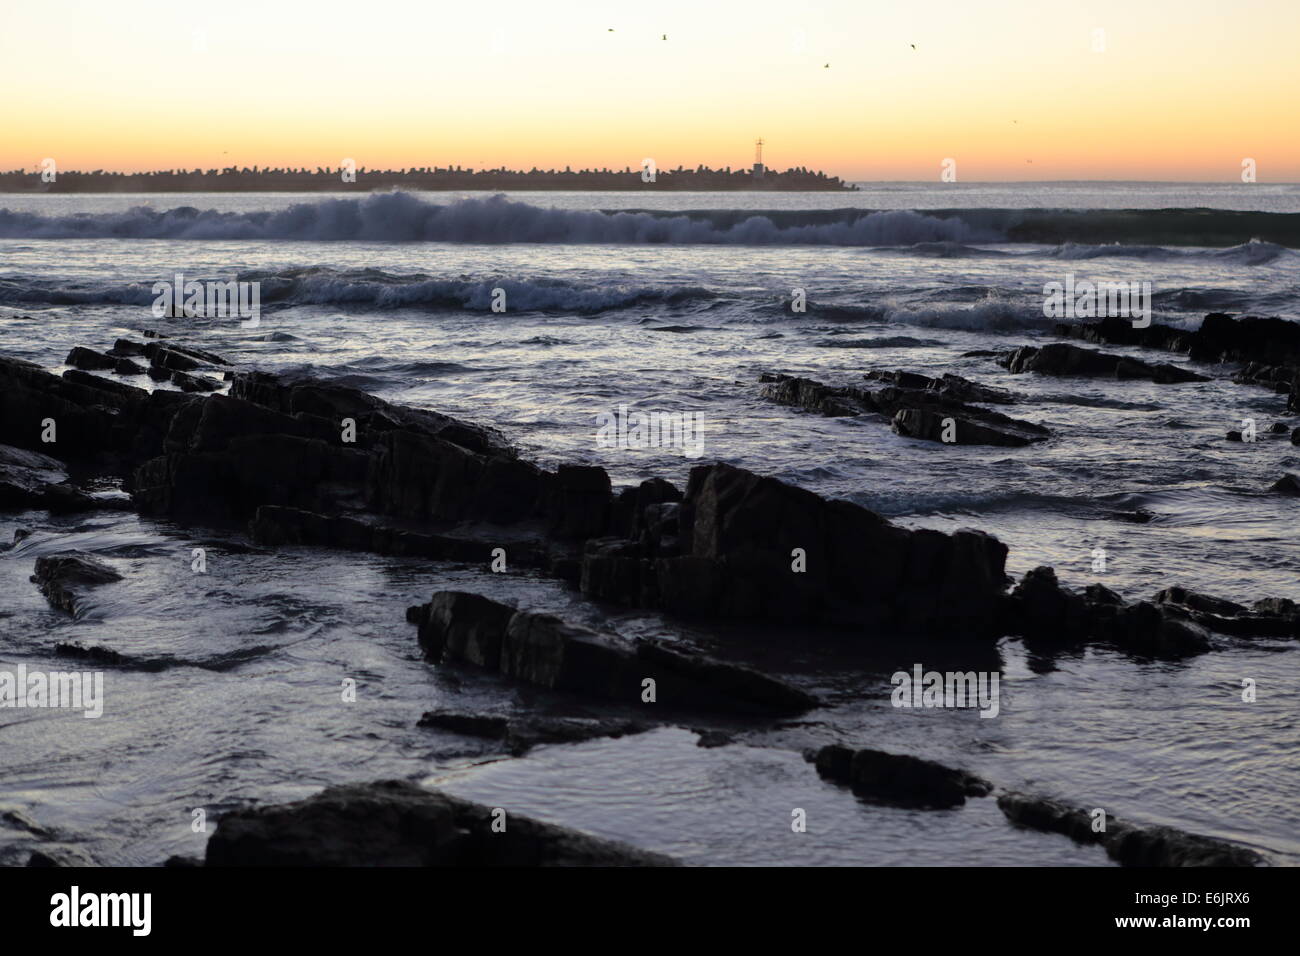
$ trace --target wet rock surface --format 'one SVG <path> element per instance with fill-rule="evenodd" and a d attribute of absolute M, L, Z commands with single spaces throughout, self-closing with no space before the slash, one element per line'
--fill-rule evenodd
<path fill-rule="evenodd" d="M 1111 858 L 1125 866 L 1164 867 L 1247 867 L 1260 865 L 1264 860 L 1254 851 L 1218 840 L 1165 827 L 1145 827 L 1124 823 L 1107 814 L 1103 830 L 1099 833 L 1094 827 L 1094 815 L 1086 811 L 1074 808 L 1055 800 L 1013 792 L 999 794 L 997 802 L 1004 815 L 1014 823 L 1042 831 L 1059 833 L 1083 844 L 1100 844 Z"/>
<path fill-rule="evenodd" d="M 894 431 L 900 435 L 950 444 L 1021 447 L 1051 436 L 1048 428 L 969 404 L 974 401 L 1009 405 L 1015 400 L 1011 394 L 951 374 L 936 379 L 904 371 L 868 372 L 864 378 L 885 384 L 882 388 L 868 389 L 851 386 L 830 386 L 808 379 L 765 373 L 762 396 L 777 403 L 828 416 L 878 414 L 890 419 Z"/>
<path fill-rule="evenodd" d="M 1135 328 L 1130 319 L 1106 318 L 1095 323 L 1057 325 L 1057 334 L 1100 344 L 1117 344 L 1184 353 L 1194 360 L 1213 363 L 1230 361 L 1300 363 L 1300 325 L 1278 318 L 1233 317 L 1225 313 L 1212 313 L 1205 316 L 1197 329 L 1191 331 L 1156 323 L 1144 328 Z"/>
<path fill-rule="evenodd" d="M 207 844 L 206 866 L 675 866 L 671 858 L 507 812 L 504 831 L 493 831 L 494 809 L 404 781 L 389 781 L 331 787 L 308 799 L 294 803 L 237 810 L 222 817 Z"/>
<path fill-rule="evenodd" d="M 630 605 L 660 608 L 680 615 L 810 622 L 844 622 L 868 629 L 878 627 L 905 633 L 923 631 L 974 636 L 991 632 L 1005 581 L 1006 547 L 994 537 L 977 531 L 906 530 L 855 504 L 825 498 L 779 481 L 724 464 L 694 467 L 675 519 L 674 535 L 652 547 L 640 541 L 589 541 L 583 555 L 582 579 L 587 596 Z"/>
<path fill-rule="evenodd" d="M 1181 367 L 1166 363 L 1152 364 L 1128 357 L 1115 355 L 1062 343 L 1054 343 L 1043 346 L 1023 346 L 998 359 L 998 363 L 1014 373 L 1032 372 L 1059 377 L 1101 377 L 1121 379 L 1142 379 L 1161 384 L 1207 381 L 1208 377 Z"/>
<path fill-rule="evenodd" d="M 121 575 L 102 561 L 87 553 L 71 551 L 37 558 L 32 578 L 52 606 L 76 617 L 84 613 L 84 592 L 104 584 L 121 580 Z"/>
<path fill-rule="evenodd" d="M 1212 644 L 1204 628 L 1189 616 L 1179 613 L 1168 605 L 1148 602 L 1129 603 L 1102 585 L 1092 585 L 1080 593 L 1060 586 L 1052 567 L 1038 567 L 1027 573 L 1006 599 L 1003 630 L 1038 644 L 1065 646 L 1097 642 L 1110 644 L 1125 652 L 1141 656 L 1176 658 L 1192 656 L 1212 650 Z"/>
<path fill-rule="evenodd" d="M 506 716 L 439 710 L 424 713 L 417 726 L 499 742 L 511 755 L 520 756 L 538 745 L 580 742 L 600 738 L 616 738 L 647 731 L 655 727 L 654 723 L 619 718 L 542 716 L 538 715 Z"/>
<path fill-rule="evenodd" d="M 993 789 L 992 785 L 974 775 L 913 756 L 870 749 L 855 750 L 841 745 L 829 745 L 818 750 L 811 758 L 822 777 L 850 786 L 858 794 L 881 802 L 902 806 L 932 809 L 945 809 L 963 805 L 968 796 L 979 797 L 988 795 Z"/>
<path fill-rule="evenodd" d="M 1222 599 L 1202 595 L 1181 587 L 1173 587 L 1157 592 L 1152 601 L 1163 610 L 1212 631 L 1227 635 L 1247 637 L 1300 637 L 1300 606 L 1288 599 L 1269 598 L 1258 601 L 1250 608 Z"/>
<path fill-rule="evenodd" d="M 0 510 L 22 510 L 30 508 L 44 508 L 56 514 L 89 510 L 100 506 L 100 502 L 71 485 L 62 463 L 46 455 L 5 445 L 0 445 Z"/>
<path fill-rule="evenodd" d="M 555 690 L 633 705 L 643 702 L 655 708 L 763 715 L 799 714 L 816 705 L 815 699 L 794 687 L 750 669 L 647 641 L 631 641 L 614 634 L 598 632 L 550 615 L 515 609 L 472 593 L 452 591 L 435 594 L 429 603 L 408 610 L 408 621 L 415 623 L 426 658 L 449 663 L 469 663 L 524 682 Z M 653 702 L 646 702 L 647 681 L 653 682 Z"/>
<path fill-rule="evenodd" d="M 1286 473 L 1269 487 L 1271 492 L 1291 497 L 1300 497 L 1300 476 L 1293 473 Z"/>
<path fill-rule="evenodd" d="M 1057 334 L 1091 342 L 1121 344 L 1187 354 L 1192 360 L 1209 363 L 1239 362 L 1245 365 L 1232 376 L 1235 382 L 1260 385 L 1288 395 L 1288 411 L 1300 414 L 1300 324 L 1282 319 L 1245 316 L 1235 318 L 1225 313 L 1212 313 L 1205 316 L 1198 328 L 1191 331 L 1158 324 L 1139 329 L 1124 319 L 1108 318 L 1092 324 L 1057 326 Z"/>

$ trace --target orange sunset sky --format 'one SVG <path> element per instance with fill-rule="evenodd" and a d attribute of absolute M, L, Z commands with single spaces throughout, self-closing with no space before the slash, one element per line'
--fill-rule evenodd
<path fill-rule="evenodd" d="M 0 19 L 0 61 L 6 72 L 0 116 L 0 169 L 35 169 L 48 156 L 63 170 L 244 166 L 336 166 L 347 156 L 370 168 L 439 165 L 530 167 L 605 166 L 748 165 L 761 134 L 769 167 L 809 166 L 852 180 L 937 180 L 943 159 L 955 158 L 960 180 L 1111 179 L 1239 181 L 1242 159 L 1255 159 L 1260 182 L 1300 182 L 1300 3 L 1295 0 L 1042 2 L 957 0 L 781 2 L 464 2 L 223 0 L 219 5 L 150 0 L 9 3 Z"/>

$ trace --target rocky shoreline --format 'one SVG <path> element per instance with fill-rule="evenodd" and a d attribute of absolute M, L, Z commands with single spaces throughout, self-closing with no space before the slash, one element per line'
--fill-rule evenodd
<path fill-rule="evenodd" d="M 489 565 L 551 576 L 605 607 L 642 609 L 702 624 L 758 620 L 774 626 L 851 627 L 867 641 L 875 634 L 941 636 L 960 646 L 988 648 L 1007 635 L 1050 653 L 1097 643 L 1139 658 L 1174 661 L 1255 638 L 1300 638 L 1300 607 L 1283 597 L 1242 605 L 1174 586 L 1134 603 L 1097 584 L 1077 593 L 1059 585 L 1052 567 L 1034 568 L 1017 581 L 1006 575 L 1007 545 L 983 531 L 908 530 L 867 509 L 720 462 L 694 467 L 684 489 L 657 477 L 617 491 L 603 468 L 572 463 L 548 470 L 523 459 L 497 430 L 316 380 L 241 369 L 212 353 L 146 332 L 143 341 L 119 339 L 109 351 L 74 348 L 61 377 L 20 359 L 0 356 L 0 509 L 70 512 L 128 508 L 190 527 L 235 529 L 263 548 L 302 545 Z M 708 714 L 760 722 L 815 711 L 822 702 L 785 680 L 665 641 L 626 637 L 465 591 L 442 589 L 405 614 L 429 663 L 473 668 L 600 706 L 654 700 L 670 722 L 708 723 Z M 227 813 L 208 845 L 206 865 L 667 865 L 671 859 L 512 815 L 503 840 L 494 839 L 491 809 L 396 780 L 331 788 L 303 802 Z M 981 405 L 1014 406 L 1016 395 L 957 376 L 871 370 L 860 385 L 835 386 L 779 374 L 764 375 L 763 397 L 818 415 L 876 415 L 901 436 L 946 443 L 1016 447 L 1070 438 Z M 1111 321 L 1062 328 L 1061 335 L 1089 342 L 1184 352 L 1197 362 L 1243 363 L 1233 381 L 1288 392 L 1291 411 L 1300 413 L 1300 345 L 1290 324 L 1213 315 L 1197 333 Z M 921 807 L 951 807 L 996 790 L 991 783 L 917 758 L 835 745 L 813 755 L 819 773 L 878 800 Z M 638 733 L 656 723 L 614 716 L 546 721 L 431 710 L 421 724 L 492 740 L 516 755 L 539 743 Z M 1170 387 L 1207 380 L 1201 372 L 1054 343 L 995 356 L 1009 371 L 1140 379 Z M 1134 865 L 1257 865 L 1264 860 L 1251 851 L 1172 830 L 1115 824 L 1099 842 L 1116 861 Z M 32 576 L 54 609 L 76 616 L 89 591 L 119 576 L 93 556 L 71 551 L 38 559 Z M 997 800 L 1010 821 L 1080 838 L 1087 824 L 1067 804 L 1005 792 Z M 117 652 L 68 644 L 62 653 L 108 666 L 131 666 Z M 150 392 L 126 381 L 142 374 L 160 385 Z M 102 491 L 105 480 L 130 496 Z"/>

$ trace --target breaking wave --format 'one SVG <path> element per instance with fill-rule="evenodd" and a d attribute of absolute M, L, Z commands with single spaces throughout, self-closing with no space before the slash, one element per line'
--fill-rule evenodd
<path fill-rule="evenodd" d="M 630 285 L 581 284 L 546 278 L 523 280 L 496 278 L 477 280 L 394 275 L 377 270 L 338 271 L 322 268 L 308 268 L 269 273 L 257 271 L 240 272 L 239 281 L 259 281 L 262 307 L 303 305 L 350 306 L 364 309 L 445 308 L 491 311 L 495 288 L 504 290 L 510 311 L 554 311 L 590 313 L 645 304 L 680 304 L 716 298 L 713 292 L 698 286 L 655 287 Z M 18 305 L 119 305 L 149 306 L 155 299 L 151 281 L 122 284 L 84 283 L 66 280 L 10 276 L 0 277 L 0 302 Z"/>
<path fill-rule="evenodd" d="M 829 218 L 822 214 L 657 213 L 646 211 L 586 211 L 544 208 L 498 196 L 436 204 L 407 193 L 395 192 L 295 204 L 284 210 L 240 213 L 180 207 L 164 211 L 139 206 L 120 213 L 55 216 L 0 210 L 0 238 L 68 239 L 73 238 L 190 239 L 194 240 L 429 241 L 472 243 L 575 243 L 869 246 L 998 239 L 996 232 L 973 227 L 956 216 L 944 217 L 904 210 L 873 212 L 855 210 Z"/>

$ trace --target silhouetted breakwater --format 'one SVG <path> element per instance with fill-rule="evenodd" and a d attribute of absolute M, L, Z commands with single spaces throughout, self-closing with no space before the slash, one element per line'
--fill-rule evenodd
<path fill-rule="evenodd" d="M 532 168 L 526 171 L 501 168 L 424 167 L 384 170 L 330 168 L 253 168 L 177 169 L 132 173 L 103 171 L 57 171 L 52 180 L 38 172 L 15 170 L 0 173 L 0 192 L 100 193 L 109 192 L 353 192 L 395 188 L 432 191 L 466 190 L 613 191 L 854 191 L 857 187 L 824 173 L 797 166 L 783 171 L 767 170 L 758 178 L 748 169 L 695 167 L 657 170 L 650 182 L 641 168 L 561 170 Z"/>

